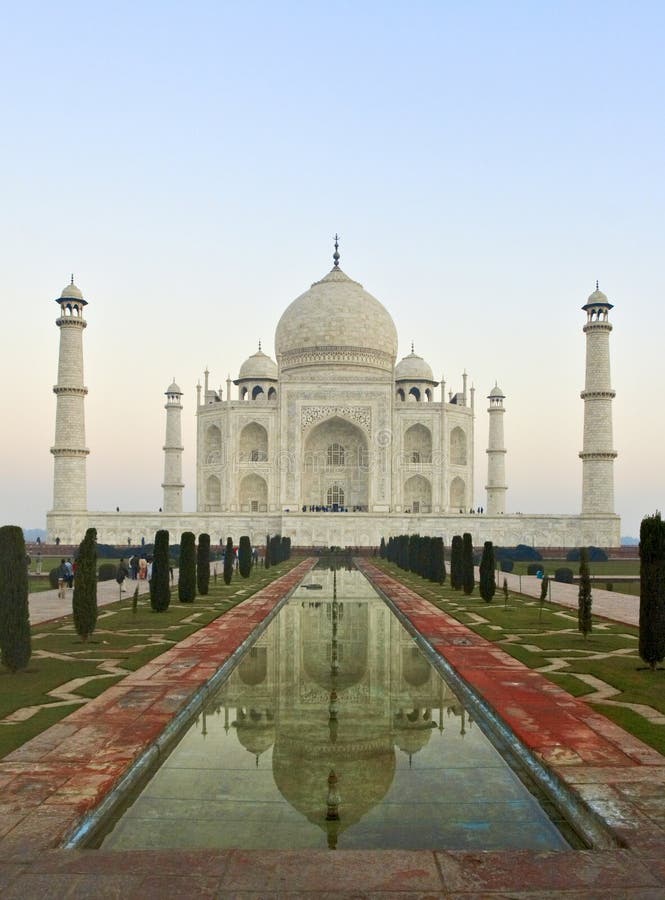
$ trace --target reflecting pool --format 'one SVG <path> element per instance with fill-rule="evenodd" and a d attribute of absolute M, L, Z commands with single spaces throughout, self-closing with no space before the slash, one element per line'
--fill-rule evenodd
<path fill-rule="evenodd" d="M 489 849 L 566 849 L 570 846 L 541 805 L 497 751 L 363 575 L 357 571 L 314 569 L 230 676 L 160 768 L 98 843 L 106 849 L 187 848 Z"/>

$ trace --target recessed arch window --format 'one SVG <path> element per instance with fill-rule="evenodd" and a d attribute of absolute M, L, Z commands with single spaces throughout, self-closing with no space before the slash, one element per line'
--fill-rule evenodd
<path fill-rule="evenodd" d="M 338 484 L 334 484 L 329 487 L 327 493 L 327 498 L 326 502 L 328 507 L 335 506 L 343 506 L 345 497 L 343 487 Z"/>
<path fill-rule="evenodd" d="M 330 467 L 345 466 L 345 451 L 343 446 L 338 443 L 331 443 L 327 449 L 327 465 Z"/>

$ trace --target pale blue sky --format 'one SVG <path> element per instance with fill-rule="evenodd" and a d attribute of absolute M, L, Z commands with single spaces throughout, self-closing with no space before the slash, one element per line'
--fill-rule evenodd
<path fill-rule="evenodd" d="M 487 394 L 497 379 L 506 394 L 508 511 L 577 512 L 580 505 L 584 303 L 597 278 L 615 306 L 612 315 L 616 506 L 626 534 L 636 534 L 641 516 L 663 506 L 665 479 L 662 461 L 663 315 L 664 4 L 653 2 L 584 2 L 566 3 L 140 3 L 0 2 L 1 195 L 0 256 L 5 321 L 0 373 L 4 377 L 1 521 L 41 528 L 50 505 L 58 340 L 54 299 L 73 273 L 87 300 L 86 361 L 89 508 L 155 509 L 162 504 L 163 393 L 174 375 L 184 391 L 186 509 L 194 509 L 194 385 L 208 364 L 214 386 L 233 376 L 260 339 L 272 355 L 274 327 L 287 304 L 331 268 L 332 234 L 340 232 L 343 269 L 385 304 L 397 322 L 402 356 L 411 345 L 457 390 L 465 367 L 478 391 L 476 505 L 484 504 Z"/>

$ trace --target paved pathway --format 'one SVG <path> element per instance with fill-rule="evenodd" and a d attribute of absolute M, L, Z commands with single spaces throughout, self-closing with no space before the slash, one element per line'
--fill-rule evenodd
<path fill-rule="evenodd" d="M 29 605 L 30 621 L 33 625 L 72 614 L 72 589 L 66 589 L 64 599 L 59 597 L 57 588 L 36 592 L 29 594 Z M 122 587 L 122 593 L 115 579 L 97 583 L 97 602 L 99 607 L 124 599 L 129 602 L 137 586 L 139 587 L 139 596 L 148 593 L 150 583 L 146 580 L 136 580 L 126 579 Z M 178 580 L 178 570 L 174 568 L 174 585 Z"/>
<path fill-rule="evenodd" d="M 606 590 L 592 586 L 592 610 L 593 614 L 635 626 L 639 625 L 639 597 Z M 537 598 L 540 597 L 542 581 L 535 576 L 520 575 L 500 572 L 497 578 L 497 590 L 501 590 L 504 578 L 507 579 L 509 590 Z M 561 583 L 550 579 L 549 599 L 553 602 L 576 609 L 578 608 L 578 585 Z M 476 580 L 479 580 L 479 572 L 476 567 Z"/>

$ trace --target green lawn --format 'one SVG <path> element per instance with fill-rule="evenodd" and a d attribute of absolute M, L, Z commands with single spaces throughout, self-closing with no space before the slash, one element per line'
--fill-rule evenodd
<path fill-rule="evenodd" d="M 209 595 L 198 596 L 193 604 L 178 603 L 177 588 L 173 589 L 169 609 L 162 613 L 152 612 L 148 594 L 140 597 L 137 612 L 133 612 L 131 594 L 117 602 L 100 608 L 95 632 L 87 642 L 83 643 L 74 628 L 70 618 L 32 627 L 32 656 L 27 670 L 15 675 L 0 667 L 0 720 L 27 708 L 36 708 L 33 714 L 16 722 L 0 721 L 0 758 L 72 712 L 81 704 L 71 700 L 59 706 L 58 688 L 74 679 L 85 678 L 90 679 L 75 689 L 76 696 L 84 699 L 93 698 L 121 679 L 128 673 L 139 668 L 286 572 L 301 560 L 295 559 L 267 569 L 255 567 L 249 578 L 244 579 L 235 574 L 231 584 L 226 587 L 220 574 L 216 580 L 211 578 Z M 108 672 L 109 659 L 119 668 L 118 674 Z"/>
<path fill-rule="evenodd" d="M 590 575 L 604 578 L 611 581 L 611 576 L 639 576 L 640 568 L 640 562 L 638 558 L 632 559 L 609 560 L 605 562 L 589 562 Z M 540 565 L 547 574 L 553 575 L 556 569 L 562 567 L 570 568 L 577 576 L 579 569 L 579 562 L 574 562 L 563 559 L 545 559 L 535 564 Z M 514 562 L 513 574 L 527 574 L 528 566 L 534 564 L 530 562 Z"/>
<path fill-rule="evenodd" d="M 470 597 L 451 589 L 448 584 L 436 585 L 382 560 L 376 560 L 377 565 L 432 603 L 488 640 L 497 643 L 507 652 L 531 668 L 546 669 L 554 664 L 563 666 L 555 672 L 542 671 L 545 677 L 577 696 L 589 695 L 595 690 L 577 676 L 592 675 L 618 691 L 610 700 L 648 706 L 665 714 L 665 670 L 651 671 L 645 668 L 638 654 L 638 628 L 593 617 L 593 631 L 586 639 L 577 631 L 577 611 L 546 603 L 541 611 L 539 602 L 533 598 L 511 593 L 508 604 L 504 604 L 503 592 L 498 590 L 491 604 L 486 604 L 478 594 L 478 587 Z M 665 755 L 665 726 L 654 725 L 630 709 L 591 702 L 595 710 L 612 719 L 661 753 Z"/>

